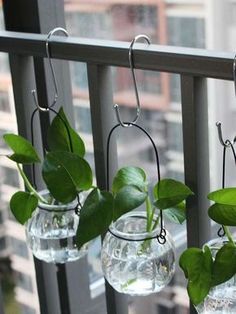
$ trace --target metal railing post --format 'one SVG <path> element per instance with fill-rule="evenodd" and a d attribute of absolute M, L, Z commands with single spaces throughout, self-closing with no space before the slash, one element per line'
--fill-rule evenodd
<path fill-rule="evenodd" d="M 209 206 L 209 202 L 207 196 L 210 188 L 209 175 L 209 155 L 208 132 L 208 115 L 206 79 L 192 76 L 182 75 L 181 80 L 182 111 L 183 127 L 184 164 L 185 172 L 185 183 L 194 191 L 195 195 L 186 201 L 187 213 L 187 234 L 188 246 L 200 247 L 211 238 L 211 228 L 210 221 L 207 214 L 207 210 Z M 196 313 L 195 309 L 191 306 L 190 313 Z"/>
<path fill-rule="evenodd" d="M 30 117 L 32 112 L 35 108 L 34 102 L 31 94 L 31 90 L 36 88 L 39 103 L 41 107 L 45 107 L 51 104 L 54 90 L 52 86 L 51 74 L 45 61 L 42 57 L 34 56 L 33 58 L 26 56 L 11 54 L 10 61 L 17 119 L 20 134 L 30 139 Z M 35 266 L 39 300 L 41 313 L 46 314 L 59 313 L 63 314 L 84 313 L 85 311 L 80 304 L 82 298 L 75 295 L 74 291 L 80 291 L 80 280 L 73 280 L 79 276 L 79 265 L 85 266 L 86 263 L 76 262 L 77 270 L 73 275 L 69 271 L 71 265 L 64 265 L 56 268 L 54 264 L 43 263 L 35 258 Z M 27 0 L 17 1 L 7 0 L 3 2 L 6 30 L 19 31 L 34 33 L 47 33 L 57 26 L 65 27 L 64 12 L 64 0 L 47 0 L 31 1 Z M 59 89 L 59 101 L 71 119 L 73 117 L 72 110 L 72 96 L 68 63 L 61 61 L 53 61 L 58 62 L 55 70 Z M 47 131 L 50 121 L 50 117 L 48 112 L 39 112 L 40 124 L 37 120 L 35 126 L 36 132 L 35 145 L 42 153 L 42 146 L 47 148 Z M 80 273 L 83 286 L 83 290 L 89 300 L 89 281 L 87 272 L 83 271 Z M 44 188 L 43 184 L 41 180 L 40 170 L 39 168 L 36 177 L 38 188 Z M 85 299 L 85 294 L 81 293 L 84 301 Z M 24 18 L 27 11 L 28 17 Z M 31 175 L 29 168 L 28 174 Z M 40 138 L 41 133 L 42 143 Z"/>
<path fill-rule="evenodd" d="M 108 135 L 110 130 L 114 125 L 115 122 L 114 117 L 113 106 L 112 83 L 111 68 L 106 66 L 92 65 L 88 65 L 88 77 L 92 124 L 95 163 L 98 188 L 105 189 L 106 187 L 106 144 Z M 106 282 L 106 292 L 107 314 L 128 314 L 128 310 L 127 297 L 118 293 Z M 117 159 L 117 154 L 116 143 L 114 137 L 110 147 L 110 165 L 110 178 L 111 180 L 118 166 Z"/>

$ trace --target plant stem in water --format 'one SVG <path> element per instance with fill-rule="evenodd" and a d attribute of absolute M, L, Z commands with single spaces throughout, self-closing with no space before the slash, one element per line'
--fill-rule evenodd
<path fill-rule="evenodd" d="M 153 219 L 152 206 L 149 196 L 148 195 L 145 202 L 146 206 L 147 220 L 147 222 L 146 231 L 149 232 L 151 231 L 152 219 Z"/>
<path fill-rule="evenodd" d="M 223 228 L 228 239 L 230 243 L 231 243 L 235 246 L 236 246 L 232 236 L 231 232 L 230 232 L 228 227 L 223 225 Z"/>

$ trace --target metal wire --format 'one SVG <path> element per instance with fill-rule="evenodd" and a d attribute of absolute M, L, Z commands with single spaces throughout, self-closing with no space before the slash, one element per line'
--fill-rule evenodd
<path fill-rule="evenodd" d="M 153 147 L 153 148 L 155 155 L 157 169 L 157 173 L 158 181 L 159 182 L 161 178 L 160 173 L 160 167 L 159 156 L 157 148 L 152 138 L 148 132 L 142 127 L 132 122 L 125 122 L 125 124 L 129 123 L 130 125 L 135 127 L 142 131 L 149 139 Z M 110 131 L 108 137 L 107 142 L 106 153 L 107 151 L 106 160 L 106 170 L 107 168 L 106 177 L 106 187 L 108 191 L 109 189 L 109 159 L 110 145 L 111 139 L 113 132 L 118 128 L 123 126 L 119 123 L 114 126 Z M 164 227 L 163 216 L 163 212 L 160 208 L 160 232 L 157 236 L 150 238 L 151 240 L 152 239 L 157 238 L 157 239 L 160 244 L 164 244 L 166 241 L 166 231 Z M 118 237 L 118 238 L 129 241 L 129 239 L 122 237 Z M 148 240 L 149 238 L 145 238 L 138 241 L 143 241 Z M 108 231 L 115 236 L 117 236 L 109 229 Z"/>
<path fill-rule="evenodd" d="M 236 166 L 236 153 L 234 148 L 233 143 L 228 140 L 224 141 L 226 142 L 223 141 L 223 151 L 222 174 L 222 189 L 225 188 L 225 184 L 226 170 L 226 154 L 227 148 L 231 148 L 231 150 L 233 154 L 235 164 Z M 225 236 L 225 232 L 223 226 L 221 226 L 218 231 L 217 234 L 219 237 L 223 237 Z"/>
<path fill-rule="evenodd" d="M 226 159 L 226 150 L 227 148 L 231 148 L 234 157 L 235 165 L 236 163 L 236 153 L 233 145 L 235 144 L 236 140 L 236 135 L 233 140 L 234 141 L 230 141 L 229 139 L 224 140 L 223 137 L 222 131 L 221 122 L 217 121 L 216 124 L 218 132 L 218 137 L 220 142 L 223 147 L 223 152 L 222 179 L 222 188 L 226 187 L 225 186 Z M 233 75 L 234 83 L 235 97 L 236 95 L 236 54 L 233 61 Z M 220 237 L 224 237 L 225 235 L 225 231 L 223 225 L 218 229 L 217 235 Z"/>

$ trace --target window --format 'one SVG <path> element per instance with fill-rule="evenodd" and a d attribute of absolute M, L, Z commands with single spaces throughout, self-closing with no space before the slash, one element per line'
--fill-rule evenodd
<path fill-rule="evenodd" d="M 110 15 L 106 14 L 106 12 L 97 10 L 97 13 L 95 6 L 92 9 L 90 5 L 90 9 L 87 13 L 84 9 L 84 11 L 79 11 L 78 9 L 72 10 L 68 10 L 66 13 L 66 19 L 69 29 L 69 33 L 72 35 L 76 33 L 77 36 L 81 36 L 91 38 L 107 38 L 109 33 L 112 31 L 112 28 Z"/>
<path fill-rule="evenodd" d="M 5 184 L 14 187 L 19 187 L 19 177 L 16 169 L 11 168 L 7 167 L 2 167 L 3 173 L 3 184 Z"/>
<path fill-rule="evenodd" d="M 15 271 L 16 275 L 18 286 L 25 290 L 26 290 L 30 292 L 34 291 L 33 290 L 33 287 L 31 277 L 26 274 L 19 272 Z"/>
<path fill-rule="evenodd" d="M 3 224 L 4 220 L 5 222 L 5 214 L 4 216 L 5 212 L 5 209 L 4 211 L 5 205 L 5 203 L 4 205 L 2 201 L 0 204 L 1 208 L 0 206 L 0 225 Z M 1 198 L 1 194 L 0 196 Z"/>
<path fill-rule="evenodd" d="M 168 31 L 168 44 L 178 46 L 188 47 L 205 48 L 205 24 L 204 19 L 200 18 L 188 17 L 179 16 L 181 17 L 170 17 L 170 15 L 167 19 Z"/>
<path fill-rule="evenodd" d="M 1 238 L 0 239 L 0 251 L 5 250 L 7 247 L 6 239 L 7 238 L 3 237 Z"/>
<path fill-rule="evenodd" d="M 169 121 L 167 125 L 167 131 L 168 145 L 168 149 L 171 151 L 182 152 L 183 150 L 183 146 L 182 131 L 182 127 L 181 123 L 177 122 Z"/>
<path fill-rule="evenodd" d="M 157 313 L 160 314 L 158 313 L 163 314 L 175 314 L 175 311 L 174 304 L 172 304 L 172 307 L 168 304 L 169 302 L 165 305 L 158 305 L 157 308 Z"/>
<path fill-rule="evenodd" d="M 113 38 L 121 39 L 130 40 L 136 35 L 143 32 L 142 30 L 145 29 L 145 32 L 150 35 L 156 35 L 158 22 L 157 19 L 157 7 L 148 5 L 122 5 L 114 4 L 111 9 L 111 13 L 113 25 Z"/>
<path fill-rule="evenodd" d="M 70 66 L 72 78 L 72 83 L 74 88 L 77 89 L 77 88 L 83 90 L 87 89 L 88 84 L 87 75 L 87 71 L 86 64 L 78 62 L 75 62 L 71 63 L 71 68 Z"/>
<path fill-rule="evenodd" d="M 4 91 L 0 91 L 0 111 L 4 112 L 8 112 L 8 113 L 10 112 L 9 99 L 8 92 Z"/>
<path fill-rule="evenodd" d="M 10 131 L 2 128 L 0 128 L 0 148 L 6 148 L 6 145 L 2 137 L 3 135 L 4 134 Z"/>
<path fill-rule="evenodd" d="M 172 74 L 169 76 L 170 80 L 170 98 L 171 102 L 178 103 L 180 103 L 181 99 L 181 92 L 180 79 L 178 75 Z"/>
<path fill-rule="evenodd" d="M 28 257 L 29 259 L 29 255 L 27 247 L 25 241 L 23 241 L 19 239 L 17 239 L 13 237 L 11 237 L 11 243 L 14 253 L 15 254 L 19 256 L 27 259 Z"/>
<path fill-rule="evenodd" d="M 74 110 L 76 125 L 76 129 L 81 133 L 86 133 L 91 134 L 92 132 L 91 121 L 90 112 L 90 108 L 86 106 L 74 106 Z"/>

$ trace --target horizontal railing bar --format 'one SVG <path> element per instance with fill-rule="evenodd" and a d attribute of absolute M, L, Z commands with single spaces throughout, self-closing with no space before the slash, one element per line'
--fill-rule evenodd
<path fill-rule="evenodd" d="M 190 75 L 204 77 L 208 77 L 229 80 L 233 80 L 233 72 L 232 74 L 234 53 L 230 53 L 210 51 L 202 49 L 186 48 L 171 46 L 148 45 L 139 43 L 135 45 L 134 60 L 135 68 L 139 69 L 159 71 Z M 113 66 L 129 67 L 128 56 L 129 43 L 117 41 L 112 41 L 69 37 L 67 38 L 55 36 L 50 44 L 52 58 L 61 59 Z M 45 43 L 46 35 L 0 31 L 0 51 L 4 52 L 42 57 L 46 57 Z"/>

